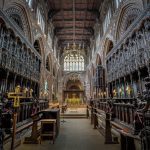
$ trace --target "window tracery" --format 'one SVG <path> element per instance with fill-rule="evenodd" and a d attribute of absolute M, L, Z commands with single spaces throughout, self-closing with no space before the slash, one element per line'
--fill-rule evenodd
<path fill-rule="evenodd" d="M 84 71 L 84 57 L 80 54 L 69 54 L 65 56 L 64 61 L 64 71 Z"/>
<path fill-rule="evenodd" d="M 41 29 L 44 34 L 45 28 L 45 24 L 44 17 L 43 17 L 41 9 L 37 7 L 37 22 Z"/>
<path fill-rule="evenodd" d="M 32 7 L 32 0 L 26 0 L 26 1 L 28 4 L 31 9 Z"/>
<path fill-rule="evenodd" d="M 123 0 L 115 0 L 116 9 L 117 7 L 118 9 L 120 2 Z"/>
<path fill-rule="evenodd" d="M 105 18 L 104 20 L 103 27 L 104 33 L 105 33 L 110 23 L 111 17 L 112 17 L 111 8 L 109 8 Z"/>

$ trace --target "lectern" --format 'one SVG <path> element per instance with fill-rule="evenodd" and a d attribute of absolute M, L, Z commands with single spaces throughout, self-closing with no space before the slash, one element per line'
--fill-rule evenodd
<path fill-rule="evenodd" d="M 43 117 L 42 115 L 42 119 L 55 119 L 56 121 L 56 137 L 57 137 L 59 133 L 60 123 L 60 109 L 47 109 L 43 111 L 42 110 Z"/>
<path fill-rule="evenodd" d="M 42 119 L 41 122 L 41 127 L 40 138 L 40 142 L 41 144 L 42 137 L 50 137 L 51 138 L 52 136 L 53 145 L 55 140 L 56 134 L 56 119 Z"/>

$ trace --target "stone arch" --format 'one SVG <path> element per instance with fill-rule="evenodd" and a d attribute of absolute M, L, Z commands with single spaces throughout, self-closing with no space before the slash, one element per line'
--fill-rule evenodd
<path fill-rule="evenodd" d="M 96 59 L 96 66 L 99 65 L 103 64 L 102 63 L 101 58 L 99 54 L 97 54 Z"/>
<path fill-rule="evenodd" d="M 34 42 L 33 46 L 34 44 L 34 47 L 37 51 L 42 57 L 44 60 L 45 58 L 45 53 L 44 44 L 42 43 L 44 43 L 42 39 L 42 37 L 38 36 L 40 37 L 35 38 Z M 39 50 L 38 51 L 38 49 L 39 49 Z"/>
<path fill-rule="evenodd" d="M 76 86 L 80 84 L 76 84 L 77 82 L 81 84 L 80 85 L 79 88 L 82 89 L 83 89 L 83 84 L 81 76 L 77 73 L 70 73 L 66 74 L 66 76 L 64 78 L 64 85 L 67 90 L 67 87 L 69 87 L 73 85 L 77 85 Z M 72 82 L 69 82 L 70 81 Z"/>
<path fill-rule="evenodd" d="M 21 4 L 14 2 L 13 3 L 9 3 L 5 11 L 7 15 L 15 24 L 15 25 L 19 26 L 17 27 L 21 29 L 19 30 L 24 33 L 24 34 L 28 39 L 31 43 L 32 41 L 32 35 L 30 22 L 27 11 L 26 12 L 25 6 L 24 6 Z"/>
<path fill-rule="evenodd" d="M 2 25 L 2 23 L 5 24 L 5 20 L 4 22 L 3 18 L 0 17 L 0 21 Z"/>
<path fill-rule="evenodd" d="M 0 17 L 0 28 L 4 28 L 7 32 L 8 28 L 6 22 L 3 20 L 4 19 Z M 1 35 L 1 34 L 0 33 L 0 35 Z"/>
<path fill-rule="evenodd" d="M 104 45 L 104 56 L 107 56 L 109 52 L 113 49 L 114 45 L 113 41 L 108 38 L 107 37 Z"/>
<path fill-rule="evenodd" d="M 95 68 L 93 63 L 91 68 L 92 78 L 95 74 Z"/>
<path fill-rule="evenodd" d="M 2 20 L 4 19 L 0 17 L 0 28 L 5 28 L 5 30 L 10 32 L 11 36 L 12 34 L 14 38 L 16 38 L 16 34 L 14 32 L 7 23 L 7 22 L 4 21 L 6 20 Z"/>
<path fill-rule="evenodd" d="M 45 62 L 46 66 L 45 66 L 48 71 L 51 72 L 52 68 L 52 66 L 51 55 L 49 53 L 46 58 L 46 64 Z"/>
<path fill-rule="evenodd" d="M 38 40 L 35 40 L 34 43 L 34 47 L 39 54 L 41 55 L 41 51 L 40 44 Z"/>
<path fill-rule="evenodd" d="M 50 72 L 51 69 L 50 64 L 49 57 L 47 57 L 46 60 L 46 69 Z"/>
<path fill-rule="evenodd" d="M 129 3 L 124 3 L 124 4 L 121 8 L 118 19 L 117 23 L 116 36 L 116 40 L 117 42 L 128 28 L 136 19 L 141 13 L 143 9 L 143 4 L 142 0 L 134 0 L 132 1 L 127 2 Z"/>
<path fill-rule="evenodd" d="M 56 64 L 55 62 L 53 65 L 53 76 L 56 77 L 57 73 L 57 69 Z"/>
<path fill-rule="evenodd" d="M 13 13 L 15 14 L 10 14 L 10 16 L 9 17 L 19 26 L 22 31 L 24 31 L 23 23 L 21 18 L 19 14 L 17 14 Z"/>
<path fill-rule="evenodd" d="M 82 82 L 79 80 L 75 80 L 75 82 L 72 80 L 68 80 L 66 84 L 66 89 L 71 90 L 82 90 L 83 88 Z"/>

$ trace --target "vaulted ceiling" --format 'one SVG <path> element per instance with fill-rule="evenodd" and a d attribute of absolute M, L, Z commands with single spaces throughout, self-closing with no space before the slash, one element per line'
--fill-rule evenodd
<path fill-rule="evenodd" d="M 99 9 L 101 4 L 103 0 L 47 0 L 49 12 L 48 15 L 49 20 L 52 21 L 52 22 L 54 26 L 54 32 L 58 39 L 59 46 L 63 47 L 67 44 L 69 43 L 72 44 L 74 40 L 76 44 L 85 44 L 85 46 L 89 46 L 90 42 L 90 38 L 94 35 L 94 30 L 93 28 L 96 22 L 99 18 Z M 74 34 L 74 39 L 73 37 Z"/>

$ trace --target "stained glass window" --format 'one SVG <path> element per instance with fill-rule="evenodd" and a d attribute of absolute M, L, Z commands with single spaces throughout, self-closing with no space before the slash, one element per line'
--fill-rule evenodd
<path fill-rule="evenodd" d="M 78 54 L 67 54 L 64 59 L 64 71 L 84 71 L 84 57 L 82 55 Z"/>

